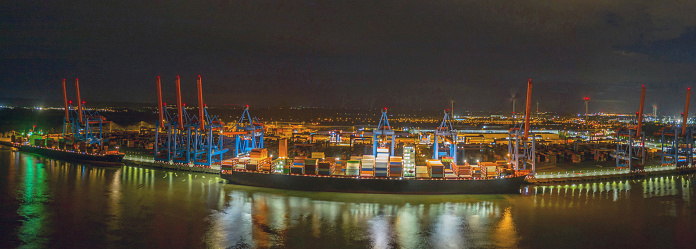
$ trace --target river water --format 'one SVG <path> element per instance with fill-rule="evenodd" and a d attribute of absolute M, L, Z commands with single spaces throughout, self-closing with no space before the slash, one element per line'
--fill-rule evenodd
<path fill-rule="evenodd" d="M 129 166 L 106 168 L 69 163 L 14 151 L 8 147 L 0 146 L 0 247 L 55 248 L 693 248 L 696 243 L 696 204 L 694 176 L 690 175 L 600 183 L 522 188 L 520 195 L 491 195 L 415 196 L 324 193 L 275 190 L 231 185 L 212 175 L 146 169 Z"/>

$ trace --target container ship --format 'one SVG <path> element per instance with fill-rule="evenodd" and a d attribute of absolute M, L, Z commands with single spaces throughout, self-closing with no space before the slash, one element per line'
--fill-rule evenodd
<path fill-rule="evenodd" d="M 118 152 L 117 147 L 111 146 L 111 149 L 107 146 L 99 148 L 82 143 L 71 144 L 67 143 L 63 140 L 59 141 L 43 138 L 36 138 L 35 135 L 25 140 L 20 137 L 13 137 L 9 143 L 4 143 L 14 147 L 23 152 L 31 153 L 62 160 L 75 162 L 86 163 L 99 166 L 119 166 L 123 165 L 122 161 L 125 155 Z"/>
<path fill-rule="evenodd" d="M 378 150 L 377 155 L 365 155 L 361 157 L 352 157 L 348 160 L 340 160 L 324 157 L 322 152 L 312 152 L 312 158 L 296 157 L 292 160 L 280 159 L 271 161 L 265 149 L 253 149 L 249 157 L 239 158 L 223 163 L 221 167 L 221 177 L 233 184 L 281 189 L 304 191 L 392 194 L 519 194 L 527 174 L 523 172 L 506 172 L 499 166 L 505 162 L 457 165 L 452 158 L 444 157 L 440 160 L 428 160 L 426 166 L 413 166 L 410 153 L 398 158 Z"/>

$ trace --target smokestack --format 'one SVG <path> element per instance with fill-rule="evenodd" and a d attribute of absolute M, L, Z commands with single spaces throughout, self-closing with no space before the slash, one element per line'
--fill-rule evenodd
<path fill-rule="evenodd" d="M 78 119 L 80 123 L 83 123 L 82 115 L 83 117 L 82 108 L 82 103 L 80 95 L 79 82 L 77 77 L 75 82 L 76 88 L 77 97 L 78 111 Z"/>
<path fill-rule="evenodd" d="M 64 101 L 65 115 L 65 122 L 68 122 L 69 120 L 69 110 L 67 96 L 66 88 L 65 79 L 63 79 L 62 84 Z"/>
<path fill-rule="evenodd" d="M 198 96 L 199 114 L 199 118 L 198 116 L 201 131 L 205 130 L 205 126 L 204 109 L 202 94 L 202 88 L 201 77 L 199 74 L 197 82 Z"/>
<path fill-rule="evenodd" d="M 643 84 L 642 87 L 640 101 L 640 105 L 638 115 L 637 132 L 636 136 L 641 136 L 642 124 L 643 115 L 644 109 L 645 89 L 645 87 Z"/>
<path fill-rule="evenodd" d="M 177 101 L 178 124 L 178 128 L 179 130 L 183 130 L 183 117 L 182 106 L 181 93 L 180 82 L 180 78 L 181 77 L 177 76 L 176 81 Z"/>
<path fill-rule="evenodd" d="M 160 129 L 163 129 L 164 127 L 163 107 L 162 100 L 161 85 L 160 76 L 157 76 L 157 80 L 156 85 L 157 89 L 158 105 L 159 117 L 159 121 Z"/>
<path fill-rule="evenodd" d="M 525 123 L 524 138 L 525 139 L 527 139 L 529 134 L 529 125 L 531 110 L 531 106 L 532 86 L 532 81 L 530 78 L 528 81 L 527 95 L 526 104 Z"/>
<path fill-rule="evenodd" d="M 685 135 L 686 126 L 687 122 L 689 106 L 690 98 L 691 91 L 690 88 L 687 88 L 687 94 L 685 107 L 684 111 L 682 127 L 682 131 L 681 134 L 684 135 Z"/>

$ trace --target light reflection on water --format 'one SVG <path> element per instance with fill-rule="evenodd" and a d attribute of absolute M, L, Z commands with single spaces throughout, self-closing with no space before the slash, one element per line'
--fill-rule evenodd
<path fill-rule="evenodd" d="M 696 242 L 696 215 L 692 206 L 694 179 L 691 175 L 605 182 L 524 187 L 521 195 L 492 195 L 420 196 L 319 193 L 265 189 L 223 184 L 216 176 L 147 169 L 127 166 L 113 169 L 78 165 L 11 151 L 0 147 L 0 160 L 5 166 L 0 167 L 0 197 L 2 201 L 0 240 L 9 242 L 9 246 L 45 247 L 55 245 L 74 247 L 98 247 L 109 245 L 120 247 L 300 248 L 559 248 L 572 244 L 594 247 L 644 247 L 648 246 L 677 247 Z M 642 238 L 636 234 L 668 234 L 672 236 Z M 596 240 L 607 236 L 622 243 L 606 244 L 607 239 Z"/>

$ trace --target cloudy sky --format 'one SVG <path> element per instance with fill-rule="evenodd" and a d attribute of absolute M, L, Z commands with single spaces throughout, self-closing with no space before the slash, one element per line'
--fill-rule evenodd
<path fill-rule="evenodd" d="M 60 99 L 60 80 L 79 77 L 83 98 L 92 101 L 155 102 L 155 76 L 162 75 L 165 100 L 174 98 L 174 78 L 180 74 L 186 99 L 192 103 L 195 96 L 195 78 L 201 74 L 206 102 L 213 104 L 285 105 L 440 108 L 455 100 L 456 109 L 511 111 L 513 96 L 520 111 L 529 77 L 535 82 L 533 98 L 542 111 L 583 112 L 583 96 L 591 97 L 591 111 L 632 112 L 637 110 L 641 83 L 647 86 L 646 111 L 656 104 L 661 112 L 682 112 L 686 86 L 696 86 L 696 1 L 565 1 L 409 1 L 134 1 L 5 1 L 0 4 L 0 98 L 27 97 L 42 99 Z"/>

